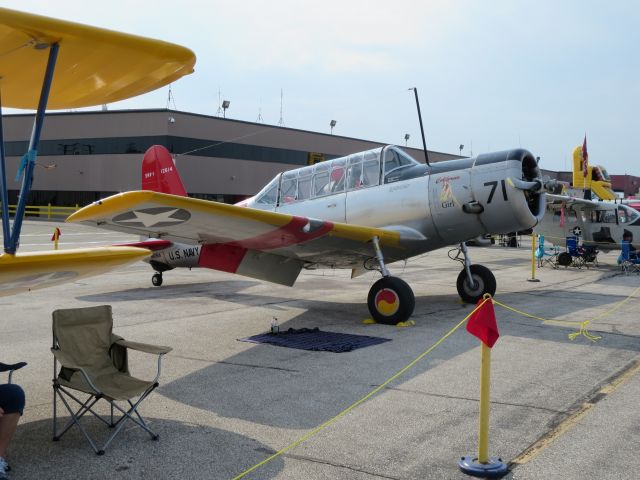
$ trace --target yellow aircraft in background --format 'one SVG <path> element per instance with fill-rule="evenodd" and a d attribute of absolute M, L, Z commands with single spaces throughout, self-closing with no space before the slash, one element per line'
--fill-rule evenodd
<path fill-rule="evenodd" d="M 572 188 L 575 190 L 583 190 L 587 199 L 591 200 L 591 192 L 598 196 L 601 200 L 612 200 L 616 199 L 615 193 L 613 192 L 610 178 L 605 168 L 599 165 L 589 165 L 587 156 L 586 137 L 582 146 L 577 146 L 573 151 L 573 171 Z"/>
<path fill-rule="evenodd" d="M 8 188 L 2 129 L 2 117 L 0 109 L 0 197 L 4 253 L 0 254 L 0 296 L 53 285 L 102 272 L 142 258 L 150 254 L 149 250 L 132 247 L 109 247 L 33 252 L 18 255 L 19 240 L 25 208 L 32 184 L 40 137 L 44 122 L 46 109 L 68 109 L 106 104 L 149 92 L 193 72 L 196 57 L 191 50 L 174 44 L 47 17 L 0 8 L 0 106 L 36 110 L 34 123 L 28 150 L 19 164 L 16 181 L 22 181 L 13 223 L 9 216 Z"/>

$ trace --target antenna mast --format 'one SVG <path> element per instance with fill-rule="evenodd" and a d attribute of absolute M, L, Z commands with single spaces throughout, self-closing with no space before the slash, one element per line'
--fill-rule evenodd
<path fill-rule="evenodd" d="M 426 164 L 430 166 L 426 144 L 423 125 L 420 108 L 417 89 L 416 86 L 408 89 L 414 91 L 417 108 L 422 138 L 425 158 Z"/>
<path fill-rule="evenodd" d="M 170 109 L 171 103 L 173 103 L 173 109 L 176 110 L 177 110 L 176 104 L 175 103 L 175 99 L 172 92 L 172 86 L 170 83 L 168 92 L 166 108 L 169 109 Z"/>
<path fill-rule="evenodd" d="M 221 92 L 219 87 L 218 94 L 218 110 L 217 108 L 216 116 L 220 117 L 219 116 L 224 113 L 222 108 L 221 99 Z"/>
<path fill-rule="evenodd" d="M 262 109 L 261 104 L 261 100 L 260 100 L 258 116 L 256 120 L 256 123 L 264 123 L 264 120 L 261 113 Z"/>
<path fill-rule="evenodd" d="M 278 126 L 283 127 L 285 126 L 283 115 L 283 90 L 281 87 L 281 93 L 280 112 L 280 118 L 278 124 Z"/>

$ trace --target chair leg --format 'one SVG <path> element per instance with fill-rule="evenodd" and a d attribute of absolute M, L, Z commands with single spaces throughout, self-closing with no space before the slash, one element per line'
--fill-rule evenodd
<path fill-rule="evenodd" d="M 71 420 L 58 435 L 56 431 L 56 426 L 54 423 L 54 440 L 59 440 L 60 437 L 74 425 L 78 427 L 96 454 L 100 455 L 104 454 L 104 450 L 99 450 L 92 438 L 78 420 L 100 399 L 95 399 L 90 405 L 89 402 L 94 397 L 90 397 L 87 401 L 83 403 L 80 409 L 75 413 L 62 393 L 67 393 L 58 386 L 57 385 L 56 391 L 60 399 L 63 403 L 71 416 Z M 75 401 L 79 401 L 76 399 L 70 395 Z"/>
<path fill-rule="evenodd" d="M 152 388 L 144 392 L 134 404 L 129 399 L 128 401 L 130 408 L 126 411 L 119 406 L 113 401 L 110 402 L 112 407 L 120 411 L 123 415 L 115 424 L 115 429 L 106 441 L 102 447 L 102 451 L 106 450 L 114 438 L 119 434 L 127 420 L 130 420 L 135 423 L 147 432 L 154 441 L 159 439 L 159 435 L 150 429 L 147 424 L 137 410 L 138 407 L 155 388 L 155 385 Z M 134 412 L 138 419 L 133 417 Z"/>
<path fill-rule="evenodd" d="M 110 444 L 123 428 L 127 420 L 130 420 L 147 432 L 153 440 L 158 440 L 160 436 L 151 429 L 138 411 L 138 407 L 157 386 L 157 383 L 148 389 L 134 402 L 127 400 L 129 406 L 127 410 L 119 406 L 115 401 L 105 398 L 110 404 L 110 422 L 92 410 L 95 404 L 104 397 L 90 394 L 86 400 L 82 401 L 57 383 L 53 386 L 54 394 L 54 399 L 53 441 L 57 441 L 74 425 L 78 427 L 96 454 L 103 455 Z M 89 412 L 98 419 L 114 430 L 100 448 L 95 441 L 81 423 L 82 417 Z M 58 429 L 57 414 L 57 401 L 59 397 L 69 413 L 71 418 L 62 429 Z M 114 421 L 114 413 L 117 409 L 123 416 Z M 73 400 L 79 407 L 76 411 L 67 399 Z"/>

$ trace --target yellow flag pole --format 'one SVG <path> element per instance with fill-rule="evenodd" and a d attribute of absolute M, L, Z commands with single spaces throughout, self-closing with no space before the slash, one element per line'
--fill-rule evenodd
<path fill-rule="evenodd" d="M 481 371 L 480 394 L 480 410 L 479 431 L 478 454 L 478 462 L 482 464 L 488 463 L 489 425 L 490 395 L 490 382 L 491 360 L 491 349 L 483 342 L 481 342 Z"/>
<path fill-rule="evenodd" d="M 531 238 L 531 278 L 527 281 L 534 282 L 539 282 L 540 280 L 535 278 L 535 264 L 536 240 L 537 234 L 532 231 Z"/>
<path fill-rule="evenodd" d="M 57 228 L 55 228 L 53 238 L 54 236 L 54 250 L 57 250 L 58 248 L 59 233 L 59 229 Z"/>
<path fill-rule="evenodd" d="M 507 474 L 508 469 L 507 464 L 503 462 L 501 458 L 489 457 L 488 453 L 489 443 L 489 426 L 490 396 L 491 348 L 481 341 L 481 359 L 480 382 L 480 408 L 479 427 L 478 452 L 477 457 L 468 456 L 462 457 L 458 463 L 460 470 L 465 473 L 472 476 L 486 478 L 499 478 Z"/>

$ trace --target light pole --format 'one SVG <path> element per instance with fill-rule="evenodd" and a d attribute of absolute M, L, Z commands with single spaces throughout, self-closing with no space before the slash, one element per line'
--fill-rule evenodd
<path fill-rule="evenodd" d="M 330 121 L 331 135 L 333 134 L 333 129 L 336 125 L 336 120 L 332 120 Z"/>
<path fill-rule="evenodd" d="M 405 142 L 405 146 L 409 145 L 408 144 L 408 139 L 410 138 L 410 134 L 406 133 L 404 136 Z"/>
<path fill-rule="evenodd" d="M 223 118 L 226 118 L 226 109 L 228 109 L 230 105 L 230 101 L 226 100 L 225 99 L 222 103 L 223 114 Z"/>

